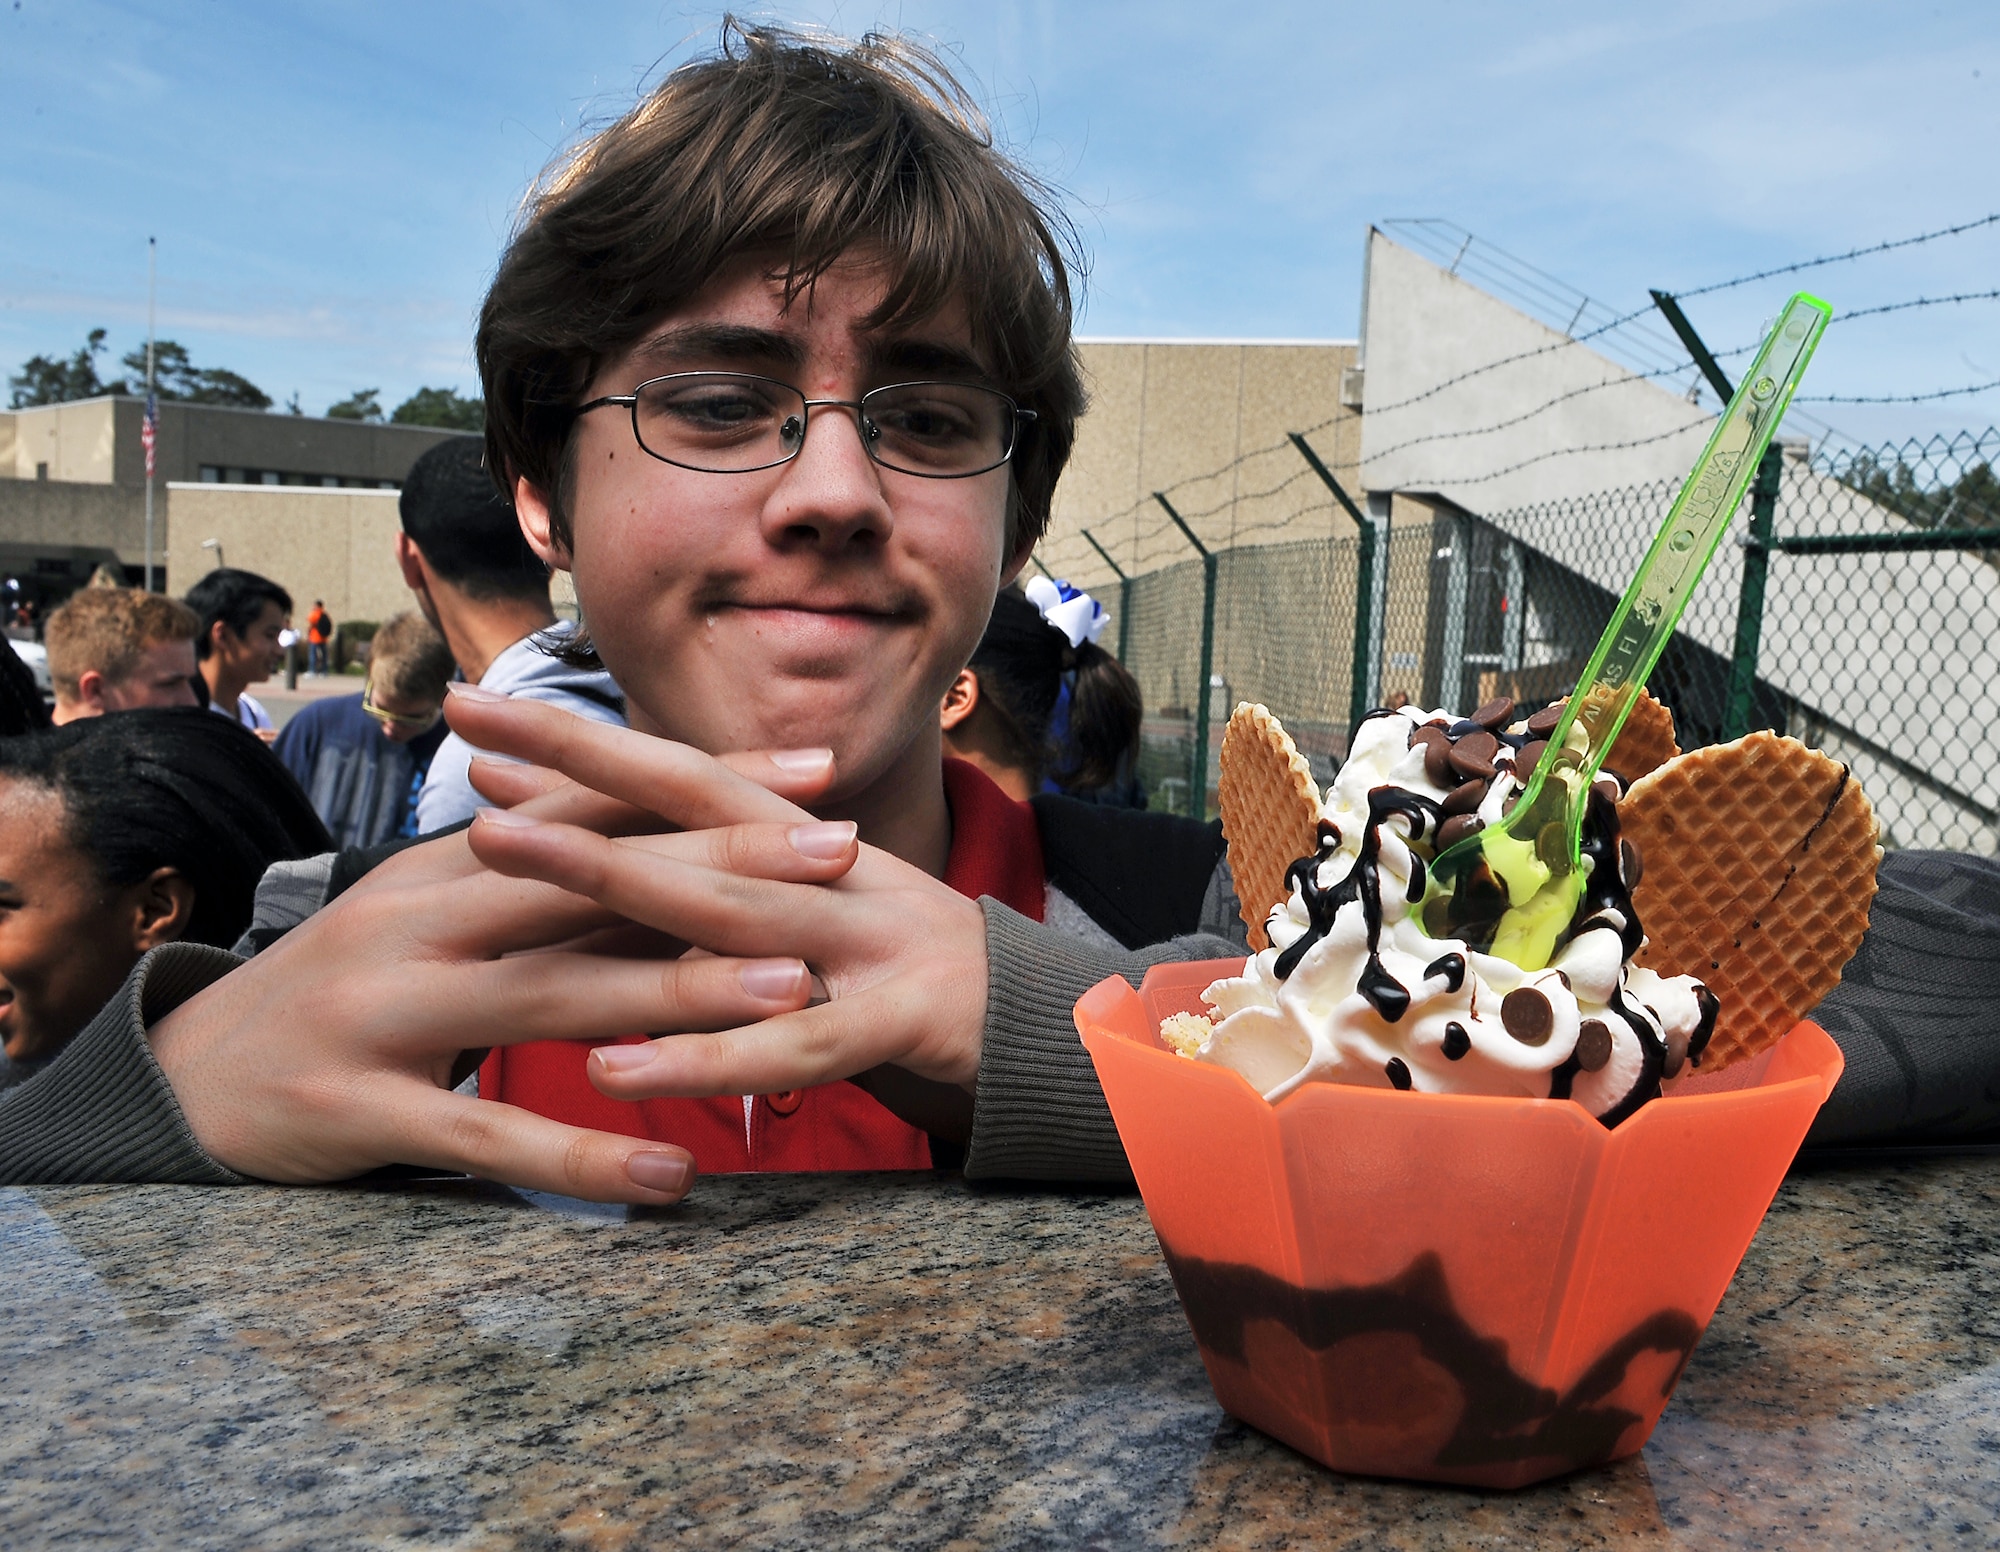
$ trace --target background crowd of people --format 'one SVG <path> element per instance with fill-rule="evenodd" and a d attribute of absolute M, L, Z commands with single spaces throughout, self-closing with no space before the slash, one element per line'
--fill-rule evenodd
<path fill-rule="evenodd" d="M 251 690 L 277 672 L 290 645 L 292 596 L 268 577 L 226 566 L 207 573 L 180 599 L 125 586 L 107 570 L 48 615 L 45 632 L 52 705 L 14 652 L 0 652 L 0 1087 L 32 1078 L 114 994 L 143 953 L 168 941 L 232 948 L 245 940 L 259 884 L 271 865 L 413 838 L 466 823 L 483 801 L 467 778 L 474 749 L 444 726 L 443 704 L 453 679 L 561 707 L 597 722 L 623 725 L 626 704 L 606 670 L 563 657 L 576 628 L 553 611 L 549 577 L 469 440 L 441 444 L 418 460 L 402 493 L 398 558 L 417 605 L 386 620 L 371 639 L 359 692 L 315 698 L 280 727 Z M 1145 806 L 1134 774 L 1142 709 L 1136 682 L 1093 638 L 1104 618 L 1091 600 L 1044 583 L 1041 605 L 1015 587 L 1001 592 L 984 636 L 939 709 L 946 751 L 980 768 L 1016 800 L 1059 790 L 1097 802 Z M 313 671 L 325 673 L 333 619 L 316 599 L 306 633 Z"/>

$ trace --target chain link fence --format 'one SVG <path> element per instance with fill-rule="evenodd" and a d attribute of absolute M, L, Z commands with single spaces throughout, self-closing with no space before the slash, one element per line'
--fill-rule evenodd
<path fill-rule="evenodd" d="M 1801 445 L 1780 447 L 1698 589 L 1650 684 L 1675 713 L 1683 748 L 1723 740 L 1761 726 L 1794 735 L 1849 763 L 1880 812 L 1886 845 L 2000 852 L 2000 430 L 1815 459 Z M 1568 691 L 1676 493 L 1676 482 L 1661 483 L 1487 515 L 1400 495 L 1375 518 L 1372 601 L 1358 597 L 1364 537 L 1352 536 L 1241 548 L 1215 555 L 1212 585 L 1199 558 L 1131 579 L 1120 589 L 1122 651 L 1147 695 L 1140 775 L 1155 808 L 1211 811 L 1222 724 L 1237 700 L 1262 701 L 1282 718 L 1324 782 L 1345 749 L 1355 695 L 1357 645 L 1368 704 L 1411 702 L 1462 713 L 1498 693 L 1530 710 Z M 1203 613 L 1213 611 L 1207 717 L 1201 716 Z"/>

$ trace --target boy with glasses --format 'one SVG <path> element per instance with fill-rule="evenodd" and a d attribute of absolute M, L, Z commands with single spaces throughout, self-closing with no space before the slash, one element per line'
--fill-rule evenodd
<path fill-rule="evenodd" d="M 1215 827 L 1049 799 L 1017 805 L 970 766 L 942 759 L 938 706 L 1039 536 L 1082 408 L 1061 227 L 1032 181 L 993 150 L 974 111 L 936 59 L 892 40 L 843 49 L 745 29 L 580 149 L 537 190 L 488 294 L 479 329 L 489 467 L 506 472 L 522 531 L 541 560 L 574 575 L 583 621 L 562 655 L 612 672 L 630 702 L 629 733 L 473 687 L 454 686 L 449 719 L 471 744 L 536 762 L 476 771 L 493 808 L 458 835 L 398 855 L 248 964 L 184 954 L 142 969 L 151 1046 L 126 1007 L 108 1009 L 27 1127 L 61 1130 L 66 1093 L 174 1094 L 193 1136 L 34 1156 L 33 1170 L 197 1179 L 328 1179 L 395 1159 L 610 1199 L 674 1201 L 701 1168 L 921 1167 L 964 1147 L 968 1174 L 1123 1178 L 1124 1158 L 1068 1016 L 1075 994 L 1110 971 L 1230 948 L 1222 935 L 1130 952 L 1202 928 L 1238 931 Z M 450 1092 L 467 1051 L 488 1047 L 478 1101 Z M 325 1104 L 330 1069 L 371 1073 Z"/>
<path fill-rule="evenodd" d="M 338 847 L 371 847 L 401 836 L 415 836 L 415 797 L 446 734 L 440 708 L 456 665 L 444 640 L 416 611 L 404 611 L 382 624 L 370 644 L 367 674 L 361 694 L 317 700 L 296 714 L 279 736 L 274 751 L 297 779 Z"/>
<path fill-rule="evenodd" d="M 962 1141 L 967 1175 L 1117 1180 L 1126 1164 L 1069 1013 L 1084 988 L 1160 960 L 1229 954 L 1234 913 L 1213 827 L 1047 799 L 1021 806 L 939 752 L 939 703 L 1042 528 L 1080 409 L 1063 253 L 1031 182 L 1000 158 L 940 62 L 893 40 L 848 49 L 735 30 L 721 58 L 688 67 L 565 162 L 536 193 L 488 295 L 479 335 L 491 467 L 503 471 L 534 552 L 574 575 L 585 619 L 567 654 L 601 656 L 630 697 L 633 729 L 610 728 L 531 700 L 456 686 L 448 716 L 469 743 L 533 763 L 474 767 L 487 809 L 467 831 L 407 849 L 250 961 L 188 945 L 159 948 L 50 1069 L 0 1100 L 0 1180 L 323 1181 L 408 1162 L 606 1200 L 671 1203 L 705 1167 L 821 1167 L 933 1160 L 929 1138 Z M 1985 859 L 1903 852 L 1885 862 L 1870 936 L 1820 1017 L 1854 1054 L 1818 1136 L 1963 1136 L 2000 1123 L 2000 1043 L 1988 1013 L 2000 995 L 2000 873 Z M 514 1104 L 453 1092 L 474 1055 L 500 1049 L 482 1089 Z"/>

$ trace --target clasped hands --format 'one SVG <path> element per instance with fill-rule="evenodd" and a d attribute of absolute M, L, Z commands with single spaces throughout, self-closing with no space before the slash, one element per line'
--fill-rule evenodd
<path fill-rule="evenodd" d="M 694 1181 L 692 1157 L 673 1145 L 575 1128 L 524 1110 L 451 1092 L 451 1072 L 467 1050 L 548 1039 L 604 1040 L 644 1030 L 651 1042 L 598 1048 L 589 1062 L 590 1081 L 614 1099 L 779 1092 L 853 1076 L 906 1119 L 943 1133 L 968 1131 L 988 989 L 981 909 L 917 868 L 857 841 L 852 824 L 818 821 L 803 808 L 833 782 L 833 757 L 825 750 L 709 756 L 683 745 L 458 686 L 449 700 L 449 721 L 470 743 L 529 763 L 475 762 L 475 783 L 495 803 L 466 830 L 394 856 L 289 934 L 155 1024 L 151 1044 L 197 1139 L 218 1162 L 254 1178 L 299 1183 L 347 1178 L 392 1162 L 467 1172 L 504 1183 L 600 1200 L 658 1204 L 678 1200 Z M 812 997 L 816 970 L 831 1000 Z"/>

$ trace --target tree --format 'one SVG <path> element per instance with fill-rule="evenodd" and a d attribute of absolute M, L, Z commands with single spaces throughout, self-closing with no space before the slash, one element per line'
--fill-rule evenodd
<path fill-rule="evenodd" d="M 455 389 L 423 387 L 395 408 L 390 418 L 395 423 L 476 432 L 484 428 L 484 404 L 482 399 L 461 397 Z"/>
<path fill-rule="evenodd" d="M 127 391 L 124 381 L 101 382 L 97 373 L 97 357 L 105 351 L 106 329 L 97 328 L 90 331 L 85 345 L 66 359 L 37 355 L 25 362 L 20 373 L 9 376 L 10 406 L 15 409 L 67 402 Z"/>
<path fill-rule="evenodd" d="M 195 368 L 186 347 L 173 340 L 158 340 L 154 348 L 154 376 L 159 399 L 263 410 L 271 407 L 272 399 L 249 380 L 225 368 Z M 142 345 L 121 358 L 142 393 L 146 375 L 146 351 Z"/>
<path fill-rule="evenodd" d="M 379 402 L 379 388 L 358 389 L 346 399 L 329 406 L 326 417 L 367 422 L 380 422 L 384 418 Z"/>

